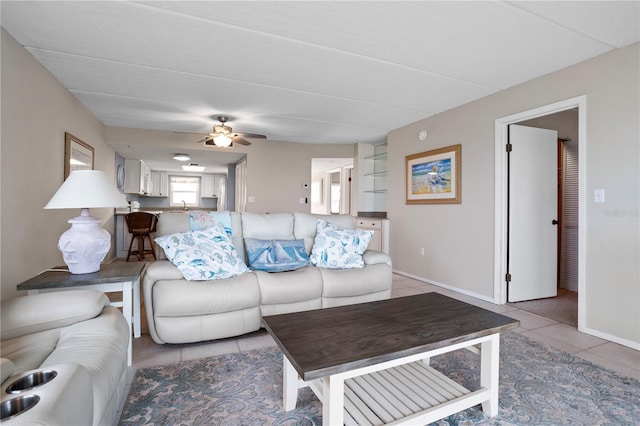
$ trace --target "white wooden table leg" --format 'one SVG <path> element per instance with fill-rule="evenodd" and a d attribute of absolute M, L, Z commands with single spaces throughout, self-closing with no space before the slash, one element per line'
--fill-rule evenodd
<path fill-rule="evenodd" d="M 483 410 L 488 416 L 493 417 L 498 414 L 499 406 L 499 357 L 500 335 L 498 333 L 491 336 L 491 338 L 481 344 L 481 369 L 480 386 L 489 390 L 490 394 L 490 399 L 482 403 Z"/>
<path fill-rule="evenodd" d="M 323 378 L 322 406 L 323 414 L 323 426 L 340 425 L 344 425 L 344 412 L 344 379 L 339 376 L 331 376 Z"/>
<path fill-rule="evenodd" d="M 132 365 L 132 337 L 131 339 L 132 331 L 132 284 L 129 280 L 129 282 L 122 282 L 123 315 L 128 323 L 129 328 L 128 353 L 128 365 Z"/>
<path fill-rule="evenodd" d="M 133 329 L 135 338 L 141 338 L 141 304 L 140 281 L 139 277 L 133 284 Z"/>
<path fill-rule="evenodd" d="M 289 411 L 295 409 L 296 407 L 298 392 L 298 373 L 283 353 L 283 393 L 284 411 Z"/>

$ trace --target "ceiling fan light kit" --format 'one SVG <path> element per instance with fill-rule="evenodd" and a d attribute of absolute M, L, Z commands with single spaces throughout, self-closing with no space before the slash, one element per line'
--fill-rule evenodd
<path fill-rule="evenodd" d="M 244 139 L 245 137 L 250 138 L 257 138 L 266 139 L 265 135 L 246 133 L 233 132 L 233 130 L 230 126 L 226 126 L 225 123 L 229 121 L 229 117 L 225 116 L 218 116 L 217 118 L 221 124 L 213 126 L 213 131 L 207 134 L 204 139 L 200 139 L 197 143 L 203 143 L 204 146 L 214 146 L 222 148 L 231 148 L 235 143 L 247 146 L 252 143 Z"/>
<path fill-rule="evenodd" d="M 230 147 L 233 141 L 230 137 L 225 134 L 218 134 L 213 137 L 214 144 L 217 146 L 222 147 Z"/>

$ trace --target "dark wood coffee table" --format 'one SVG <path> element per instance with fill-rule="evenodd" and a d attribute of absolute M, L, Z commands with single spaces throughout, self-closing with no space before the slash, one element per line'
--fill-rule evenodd
<path fill-rule="evenodd" d="M 481 403 L 484 411 L 493 418 L 498 411 L 499 333 L 519 326 L 519 321 L 436 293 L 423 294 L 368 303 L 264 317 L 263 323 L 283 352 L 283 394 L 285 411 L 295 409 L 298 389 L 309 386 L 323 404 L 323 425 L 405 423 L 410 424 L 427 424 Z M 480 354 L 480 389 L 471 392 L 428 365 L 430 357 L 465 347 Z"/>

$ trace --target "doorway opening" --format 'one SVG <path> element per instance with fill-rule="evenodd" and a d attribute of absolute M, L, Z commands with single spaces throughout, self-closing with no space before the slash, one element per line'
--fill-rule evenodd
<path fill-rule="evenodd" d="M 561 248 L 560 256 L 563 250 L 571 251 L 574 256 L 573 264 L 565 263 L 566 259 L 561 260 L 559 272 L 561 293 L 565 294 L 565 290 L 578 292 L 577 326 L 582 332 L 585 322 L 585 279 L 584 275 L 586 246 L 585 233 L 585 168 L 586 140 L 586 95 L 505 117 L 496 120 L 496 136 L 495 155 L 496 160 L 495 183 L 495 232 L 494 293 L 494 302 L 507 304 L 508 254 L 509 235 L 507 210 L 509 201 L 508 158 L 505 147 L 508 141 L 508 126 L 514 124 L 532 125 L 548 128 L 558 127 L 554 124 L 549 127 L 549 122 L 573 114 L 577 116 L 576 137 L 560 134 L 561 138 L 571 139 L 576 146 L 570 148 L 575 150 L 580 161 L 575 165 L 570 166 L 576 168 L 571 178 L 576 181 L 577 193 L 576 205 L 573 212 L 576 220 L 565 220 L 565 225 L 571 227 L 569 234 L 563 233 L 562 240 L 573 240 L 574 246 Z M 568 167 L 565 162 L 565 172 Z"/>
<path fill-rule="evenodd" d="M 353 164 L 353 158 L 313 158 L 311 165 L 311 205 L 310 211 L 314 214 L 352 214 L 351 194 L 352 188 L 351 188 Z"/>

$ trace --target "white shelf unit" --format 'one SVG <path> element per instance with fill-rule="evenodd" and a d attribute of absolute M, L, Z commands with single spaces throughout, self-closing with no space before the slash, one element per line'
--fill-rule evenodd
<path fill-rule="evenodd" d="M 376 145 L 358 144 L 358 212 L 386 212 L 387 208 L 386 202 L 387 184 L 387 143 Z"/>

